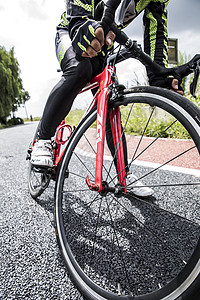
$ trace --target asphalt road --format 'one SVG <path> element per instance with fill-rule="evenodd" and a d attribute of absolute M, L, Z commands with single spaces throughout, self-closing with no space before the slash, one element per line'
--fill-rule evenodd
<path fill-rule="evenodd" d="M 0 254 L 0 299 L 46 299 L 77 299 L 75 300 L 83 299 L 69 278 L 61 257 L 57 243 L 54 229 L 53 210 L 54 199 L 53 198 L 54 184 L 52 183 L 44 195 L 40 197 L 40 201 L 36 202 L 30 197 L 27 186 L 27 171 L 26 152 L 36 127 L 38 123 L 32 122 L 6 129 L 0 130 L 0 193 L 1 197 L 0 206 L 0 245 L 1 249 Z"/>
<path fill-rule="evenodd" d="M 28 164 L 26 161 L 26 152 L 35 131 L 37 124 L 36 122 L 32 122 L 6 129 L 0 130 L 0 193 L 1 197 L 0 206 L 0 244 L 1 248 L 0 255 L 0 300 L 15 299 L 50 299 L 61 300 L 65 299 L 76 300 L 83 299 L 76 288 L 71 281 L 62 260 L 57 243 L 54 227 L 54 219 L 53 214 L 54 208 L 54 184 L 52 181 L 49 187 L 37 202 L 30 197 L 28 190 Z M 199 236 L 199 190 L 198 187 L 194 190 L 195 196 L 191 199 L 189 198 L 189 188 L 185 191 L 180 190 L 181 203 L 178 207 L 176 204 L 176 198 L 174 203 L 169 202 L 174 213 L 180 214 L 185 217 L 180 220 L 183 233 L 183 245 L 188 244 L 187 236 L 196 239 L 195 235 Z M 158 228 L 162 228 L 163 233 L 167 234 L 170 227 L 172 236 L 175 244 L 180 232 L 173 226 L 173 224 L 165 210 L 161 215 L 155 212 L 152 205 L 152 212 L 143 207 L 143 203 L 137 203 L 135 199 L 134 204 L 129 208 L 140 212 L 139 216 L 145 220 L 146 227 L 156 223 Z M 187 181 L 187 175 L 181 174 L 174 174 L 164 171 L 163 176 L 167 179 L 168 176 L 175 180 L 179 177 L 179 182 Z M 194 225 L 189 222 L 185 222 L 185 218 L 191 221 L 195 219 Z M 144 242 L 143 251 L 148 248 Z M 180 252 L 184 252 L 184 249 L 178 246 Z M 187 205 L 188 198 L 190 201 L 190 206 Z M 170 201 L 173 194 L 169 193 Z M 162 205 L 164 209 L 167 202 Z M 143 271 L 146 273 L 146 266 Z M 160 178 L 156 178 L 156 183 Z M 152 252 L 155 247 L 151 247 Z M 88 156 L 87 160 L 89 164 Z"/>

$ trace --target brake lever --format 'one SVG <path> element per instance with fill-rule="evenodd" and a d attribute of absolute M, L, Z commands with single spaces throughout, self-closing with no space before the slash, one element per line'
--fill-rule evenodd
<path fill-rule="evenodd" d="M 190 92 L 192 95 L 192 96 L 196 98 L 196 89 L 199 76 L 200 70 L 200 59 L 196 62 L 196 66 L 194 70 L 194 78 L 191 84 L 190 85 Z"/>

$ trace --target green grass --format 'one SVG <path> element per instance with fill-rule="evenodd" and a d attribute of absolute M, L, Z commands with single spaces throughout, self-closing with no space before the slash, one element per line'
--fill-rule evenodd
<path fill-rule="evenodd" d="M 34 119 L 33 117 L 32 121 L 40 121 L 41 119 L 41 117 L 35 117 Z M 24 120 L 24 122 L 29 122 L 32 120 L 28 119 L 26 118 L 22 120 Z"/>
<path fill-rule="evenodd" d="M 188 133 L 181 124 L 177 122 L 165 132 L 163 133 L 168 126 L 175 120 L 164 115 L 163 117 L 158 116 L 157 118 L 153 118 L 150 122 L 145 132 L 145 136 L 152 137 L 158 137 L 162 132 L 162 138 L 190 139 L 190 135 Z M 142 110 L 140 105 L 134 105 L 134 112 L 131 116 L 129 120 L 128 125 L 126 128 L 126 134 L 131 135 L 139 136 L 143 134 L 144 127 L 148 119 L 150 112 L 144 104 Z M 69 114 L 66 119 L 66 123 L 76 127 L 84 112 L 84 110 L 76 110 L 72 110 Z M 122 121 L 124 119 L 123 126 L 128 115 L 130 107 L 122 107 L 121 111 Z"/>
<path fill-rule="evenodd" d="M 3 129 L 9 126 L 5 125 L 0 125 L 0 129 Z"/>
<path fill-rule="evenodd" d="M 145 136 L 152 137 L 158 137 L 162 132 L 162 138 L 190 139 L 190 135 L 188 133 L 181 124 L 177 122 L 165 132 L 163 133 L 168 126 L 173 122 L 173 119 L 165 116 L 160 117 L 158 112 L 158 117 L 151 120 L 145 132 Z M 142 105 L 142 109 L 140 104 L 134 104 L 134 113 L 132 113 L 126 128 L 126 134 L 131 135 L 139 136 L 143 134 L 144 127 L 150 115 L 150 111 L 147 107 L 147 105 Z M 81 119 L 85 111 L 80 109 L 71 110 L 65 120 L 67 124 L 69 124 L 76 127 Z M 121 112 L 122 122 L 124 126 L 124 124 L 129 112 L 130 106 L 126 107 L 121 107 Z M 35 118 L 32 120 L 36 121 L 40 120 L 40 118 Z M 96 127 L 96 124 L 94 122 L 93 127 Z M 29 120 L 23 120 L 26 121 L 31 121 Z"/>
<path fill-rule="evenodd" d="M 156 109 L 154 112 L 154 117 L 150 121 L 144 135 L 148 137 L 157 137 L 162 134 L 162 138 L 169 138 L 186 139 L 190 139 L 190 135 L 188 133 L 184 128 L 180 122 L 176 122 L 165 132 L 166 128 L 170 126 L 175 120 L 172 116 L 164 112 Z M 145 105 L 138 104 L 140 105 L 134 104 L 134 111 L 129 118 L 128 126 L 126 126 L 126 134 L 133 135 L 143 135 L 144 129 L 147 122 L 149 118 L 151 112 L 148 106 L 144 104 Z M 122 107 L 121 110 L 121 116 L 123 125 L 124 125 L 128 115 L 130 107 Z"/>
<path fill-rule="evenodd" d="M 70 112 L 65 119 L 65 121 L 66 123 L 76 127 L 81 119 L 85 111 L 80 109 L 75 109 L 77 110 L 71 110 Z"/>

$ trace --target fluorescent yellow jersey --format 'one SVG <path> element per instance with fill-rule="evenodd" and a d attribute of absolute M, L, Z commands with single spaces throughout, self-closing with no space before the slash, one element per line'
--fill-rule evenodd
<path fill-rule="evenodd" d="M 167 61 L 168 57 L 167 50 L 168 37 L 167 32 L 167 5 L 170 0 L 122 0 L 120 5 L 116 13 L 116 22 L 119 27 L 123 28 L 131 22 L 144 10 L 143 24 L 144 22 L 144 51 L 150 55 L 155 61 L 161 65 L 167 66 Z M 56 28 L 61 29 L 59 28 L 65 29 L 69 31 L 70 38 L 72 39 L 77 29 L 85 22 L 89 19 L 96 19 L 96 15 L 100 15 L 95 12 L 99 9 L 102 13 L 103 1 L 99 0 L 66 0 L 66 11 L 62 15 L 60 25 Z"/>

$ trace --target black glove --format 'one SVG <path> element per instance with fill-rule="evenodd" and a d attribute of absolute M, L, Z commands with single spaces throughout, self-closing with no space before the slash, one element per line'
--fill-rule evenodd
<path fill-rule="evenodd" d="M 102 18 L 105 5 L 106 4 L 102 1 L 100 2 L 99 2 L 95 8 L 94 17 L 95 20 L 100 21 L 101 21 Z"/>
<path fill-rule="evenodd" d="M 154 86 L 170 89 L 172 89 L 172 82 L 174 78 L 172 77 L 167 77 L 169 78 L 153 75 L 154 74 L 150 74 L 148 75 L 149 79 L 149 82 L 150 86 Z M 178 80 L 178 90 L 183 91 L 183 88 L 181 86 L 181 82 L 182 82 L 180 78 Z"/>
<path fill-rule="evenodd" d="M 74 50 L 77 55 L 81 57 L 82 53 L 85 52 L 86 52 L 87 47 L 90 46 L 91 43 L 94 38 L 96 38 L 94 33 L 97 28 L 102 26 L 99 23 L 93 20 L 87 20 L 84 24 L 79 27 L 72 41 L 72 45 Z"/>

